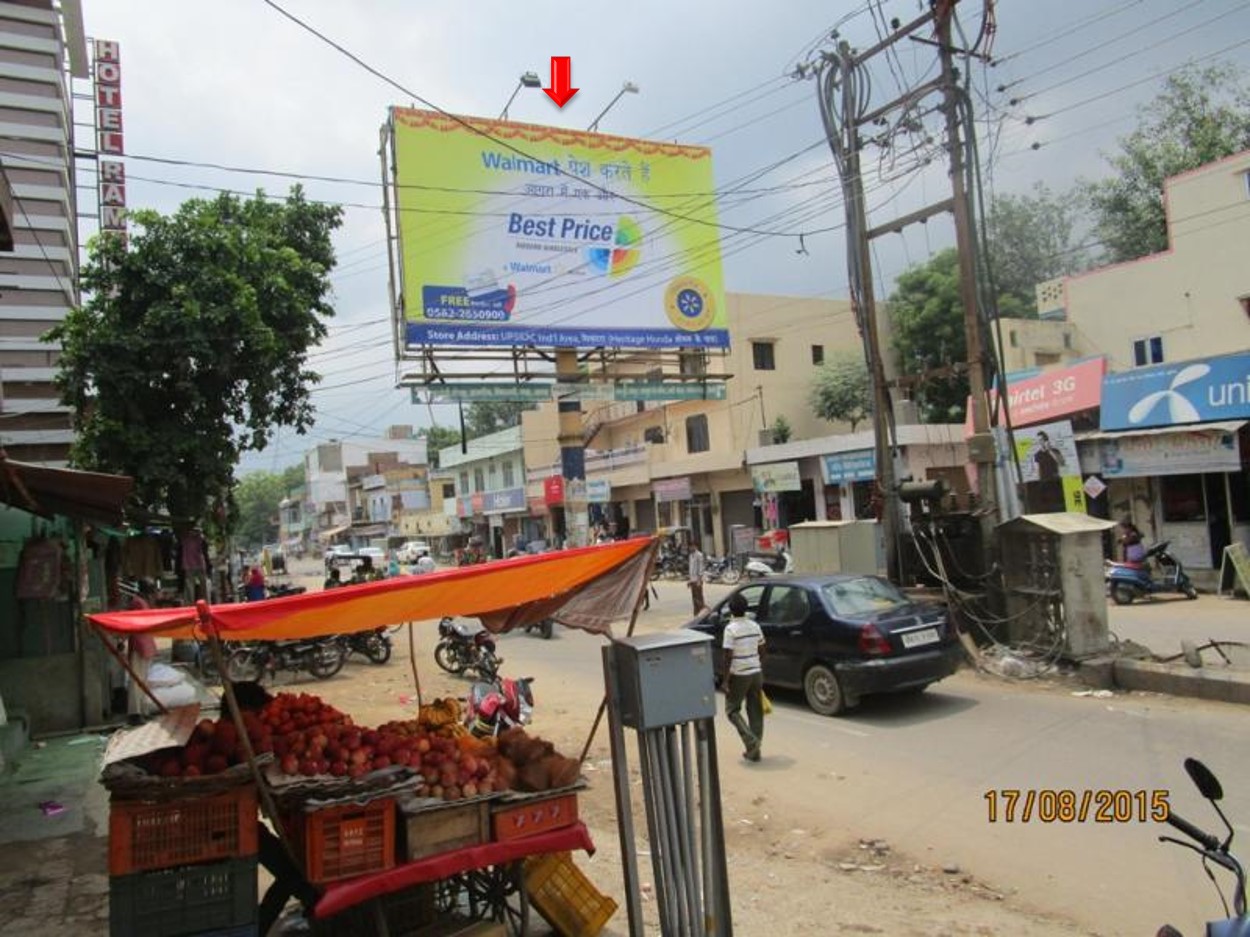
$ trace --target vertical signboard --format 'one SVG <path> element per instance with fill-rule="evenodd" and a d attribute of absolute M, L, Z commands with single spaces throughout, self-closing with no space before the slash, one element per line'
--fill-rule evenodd
<path fill-rule="evenodd" d="M 124 164 L 118 159 L 110 158 L 124 155 L 124 132 L 122 114 L 121 78 L 122 74 L 118 43 L 110 40 L 95 40 L 93 44 L 94 58 L 93 78 L 94 82 L 98 161 L 98 193 L 100 226 L 102 231 L 111 232 L 123 238 L 126 236 L 126 188 Z"/>

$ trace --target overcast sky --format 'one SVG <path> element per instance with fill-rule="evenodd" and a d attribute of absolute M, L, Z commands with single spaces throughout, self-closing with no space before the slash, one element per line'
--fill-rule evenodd
<path fill-rule="evenodd" d="M 879 21 L 862 1 L 641 0 L 627 5 L 396 0 L 277 0 L 287 9 L 418 95 L 451 112 L 496 118 L 524 70 L 534 70 L 547 80 L 551 55 L 570 55 L 577 94 L 561 111 L 539 90 L 522 89 L 509 114 L 515 120 L 584 129 L 628 79 L 642 90 L 617 102 L 600 131 L 712 146 L 718 189 L 777 162 L 786 161 L 751 185 L 776 191 L 721 203 L 720 222 L 796 232 L 837 224 L 843 220 L 826 148 L 812 83 L 785 77 L 840 24 L 840 35 L 859 48 L 876 41 Z M 337 310 L 329 341 L 312 358 L 324 381 L 314 395 L 319 421 L 307 437 L 285 430 L 265 452 L 245 458 L 243 470 L 281 470 L 317 440 L 375 434 L 390 423 L 429 424 L 430 411 L 394 387 L 395 368 L 387 318 L 387 272 L 379 185 L 378 133 L 388 106 L 413 102 L 259 0 L 83 0 L 88 35 L 121 43 L 129 205 L 171 212 L 186 198 L 213 195 L 211 188 L 284 193 L 292 179 L 150 161 L 147 157 L 361 180 L 361 186 L 306 180 L 308 196 L 351 204 L 335 240 L 340 264 L 333 275 Z M 1133 125 L 1134 108 L 1157 92 L 1162 77 L 1190 60 L 1247 62 L 1250 4 L 1243 0 L 1007 0 L 998 4 L 993 67 L 975 67 L 982 151 L 994 192 L 1023 192 L 1039 181 L 1058 189 L 1105 171 L 1101 155 Z M 845 243 L 834 233 L 799 238 L 730 236 L 724 246 L 726 289 L 800 296 L 845 297 Z M 865 181 L 877 222 L 942 197 L 942 174 L 904 175 L 873 164 Z M 949 223 L 940 219 L 878 244 L 882 284 L 952 241 Z M 934 59 L 932 48 L 905 41 L 897 58 L 874 71 L 874 101 L 897 96 L 899 83 L 926 73 Z M 876 0 L 885 19 L 917 16 L 918 0 Z M 977 0 L 962 0 L 958 9 L 971 39 L 984 10 Z M 436 406 L 433 416 L 450 425 L 455 410 Z"/>

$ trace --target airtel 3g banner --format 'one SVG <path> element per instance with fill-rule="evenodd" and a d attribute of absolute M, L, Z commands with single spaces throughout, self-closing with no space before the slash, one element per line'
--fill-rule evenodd
<path fill-rule="evenodd" d="M 396 200 L 402 264 L 404 332 L 407 345 L 617 347 L 728 347 L 728 337 L 710 150 L 504 121 L 449 117 L 433 111 L 392 108 Z"/>

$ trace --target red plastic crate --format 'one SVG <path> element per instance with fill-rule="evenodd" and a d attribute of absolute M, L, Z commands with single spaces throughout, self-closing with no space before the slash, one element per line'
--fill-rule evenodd
<path fill-rule="evenodd" d="M 253 786 L 240 786 L 218 794 L 161 802 L 115 799 L 110 802 L 109 873 L 117 875 L 254 856 L 258 848 L 257 793 Z"/>
<path fill-rule="evenodd" d="M 568 793 L 553 797 L 528 800 L 512 805 L 496 807 L 493 812 L 492 822 L 495 841 L 508 841 L 570 826 L 578 821 L 578 799 L 576 793 Z"/>
<path fill-rule="evenodd" d="M 291 813 L 284 817 L 284 826 L 294 845 L 297 857 L 302 858 L 306 876 L 313 884 L 322 884 L 389 869 L 396 864 L 396 829 L 395 804 L 393 798 L 380 798 L 364 805 L 352 804 L 328 807 L 305 813 Z"/>

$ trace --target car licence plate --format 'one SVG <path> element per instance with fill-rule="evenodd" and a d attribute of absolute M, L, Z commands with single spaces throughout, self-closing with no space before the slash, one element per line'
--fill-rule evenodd
<path fill-rule="evenodd" d="M 936 628 L 930 628 L 906 633 L 901 634 L 903 646 L 906 648 L 913 648 L 927 645 L 939 642 L 940 638 Z"/>

